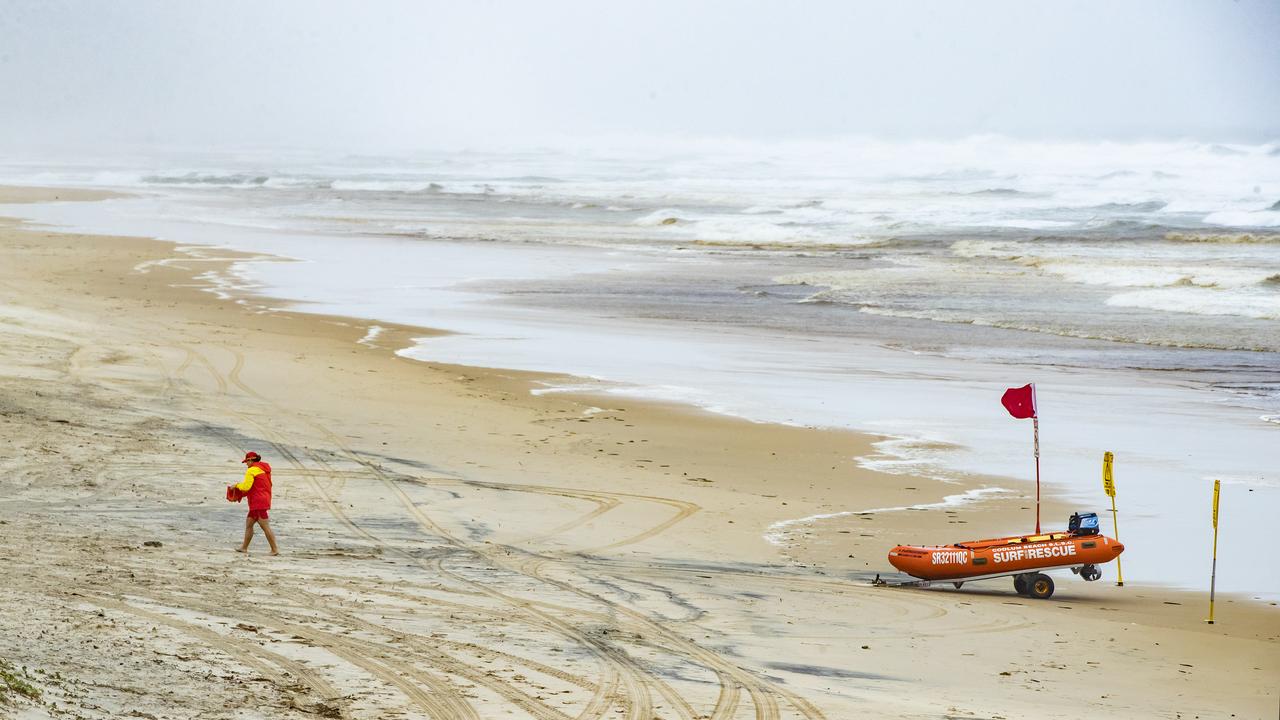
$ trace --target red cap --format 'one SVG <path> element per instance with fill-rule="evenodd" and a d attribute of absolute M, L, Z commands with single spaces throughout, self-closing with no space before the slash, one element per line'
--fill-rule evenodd
<path fill-rule="evenodd" d="M 245 456 L 244 460 L 242 460 L 242 463 L 246 463 L 261 460 L 261 456 L 256 452 L 250 451 Z"/>

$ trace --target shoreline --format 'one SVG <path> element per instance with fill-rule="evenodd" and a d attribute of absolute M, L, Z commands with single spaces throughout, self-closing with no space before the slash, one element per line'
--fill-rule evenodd
<path fill-rule="evenodd" d="M 480 374 L 503 379 L 504 391 L 510 391 L 506 381 L 531 395 L 552 395 L 596 411 L 599 405 L 632 404 L 659 413 L 689 416 L 685 420 L 724 421 L 731 425 L 795 430 L 832 436 L 834 445 L 841 445 L 843 437 L 860 452 L 843 459 L 883 479 L 889 487 L 899 480 L 911 481 L 913 493 L 892 496 L 903 503 L 866 509 L 832 509 L 833 502 L 816 506 L 830 510 L 801 516 L 778 517 L 759 537 L 786 555 L 787 543 L 775 539 L 775 528 L 810 525 L 829 520 L 903 511 L 967 506 L 987 517 L 1015 517 L 1026 513 L 1027 490 L 1035 485 L 1027 479 L 958 472 L 944 481 L 906 473 L 889 473 L 868 468 L 861 462 L 885 456 L 878 443 L 920 439 L 831 426 L 794 425 L 750 418 L 689 403 L 632 396 L 627 394 L 611 395 L 582 388 L 601 381 L 565 373 L 515 369 L 497 366 L 461 365 L 416 358 L 409 352 L 419 346 L 419 341 L 455 334 L 449 330 L 353 316 L 306 310 L 307 302 L 280 298 L 243 286 L 224 286 L 216 273 L 207 271 L 191 277 L 188 286 L 216 297 L 218 301 L 254 307 L 253 312 L 301 316 L 343 327 L 367 326 L 364 336 L 353 342 L 375 350 L 385 350 L 394 358 L 462 374 Z M 189 262 L 207 262 L 227 269 L 239 262 L 298 262 L 293 258 L 143 237 L 127 238 L 170 247 L 169 251 L 145 264 L 159 266 Z M 2 203 L 44 202 L 50 199 L 69 201 L 94 201 L 128 196 L 114 191 L 83 188 L 0 187 Z M 1043 489 L 1042 505 L 1063 515 L 1073 506 L 1070 493 Z M 1225 593 L 1237 600 L 1267 606 L 1278 606 L 1276 601 L 1242 592 Z M 1199 591 L 1167 584 L 1146 584 L 1129 580 L 1130 585 L 1193 595 Z M 937 486 L 938 497 L 918 503 L 917 486 L 932 483 Z M 19 219 L 0 218 L 36 232 L 42 229 Z M 804 552 L 807 564 L 822 563 L 820 558 Z M 997 507 L 973 508 L 974 503 L 991 502 Z M 1021 489 L 1002 488 L 994 483 L 1012 484 Z M 884 571 L 894 572 L 885 559 Z M 895 543 L 908 544 L 913 540 L 899 539 Z M 54 231 L 74 237 L 78 233 Z M 933 543 L 916 539 L 915 544 Z M 208 256 L 209 251 L 225 257 Z"/>
<path fill-rule="evenodd" d="M 1198 594 L 1138 586 L 1122 595 L 1078 582 L 1062 583 L 1059 599 L 1035 606 L 994 585 L 963 593 L 869 588 L 863 582 L 897 538 L 948 528 L 948 513 L 878 518 L 870 538 L 832 533 L 788 557 L 764 542 L 762 527 L 860 500 L 877 507 L 917 505 L 926 479 L 875 473 L 856 464 L 878 438 L 851 432 L 768 425 L 627 398 L 528 393 L 533 383 L 562 376 L 429 363 L 396 356 L 397 344 L 428 333 L 414 327 L 235 304 L 202 291 L 190 257 L 155 266 L 144 276 L 122 270 L 173 256 L 173 242 L 65 235 L 5 223 L 0 229 L 18 275 L 7 272 L 5 332 L 35 349 L 75 342 L 67 328 L 107 341 L 82 342 L 64 361 L 26 366 L 27 356 L 5 357 L 10 376 L 38 384 L 41 400 L 28 400 L 6 387 L 6 403 L 56 401 L 75 409 L 77 387 L 94 400 L 74 418 L 45 417 L 79 442 L 118 450 L 134 437 L 181 482 L 138 490 L 187 543 L 149 558 L 131 544 L 122 561 L 100 553 L 128 536 L 101 523 L 108 516 L 134 533 L 154 520 L 134 500 L 129 465 L 66 465 L 67 477 L 41 477 L 0 505 L 0 516 L 16 538 L 39 538 L 30 513 L 69 512 L 90 521 L 101 543 L 73 527 L 51 531 L 68 544 L 49 559 L 9 556 L 55 577 L 24 579 L 38 618 L 57 617 L 57 602 L 93 603 L 120 625 L 180 609 L 187 638 L 219 639 L 202 633 L 215 608 L 182 595 L 180 578 L 245 569 L 255 581 L 283 584 L 248 624 L 301 635 L 347 664 L 295 696 L 305 703 L 338 702 L 323 689 L 372 672 L 380 690 L 338 708 L 356 718 L 405 704 L 425 713 L 432 704 L 373 670 L 409 651 L 390 640 L 382 660 L 305 624 L 290 595 L 319 592 L 339 604 L 354 601 L 342 578 L 356 578 L 392 610 L 433 617 L 434 626 L 401 625 L 409 634 L 443 632 L 475 646 L 501 648 L 516 667 L 570 667 L 580 676 L 596 672 L 548 652 L 566 641 L 592 653 L 610 646 L 632 659 L 617 671 L 633 680 L 624 694 L 563 689 L 573 707 L 643 708 L 648 686 L 654 715 L 682 717 L 678 696 L 692 708 L 717 708 L 716 694 L 645 669 L 677 661 L 735 677 L 753 699 L 771 695 L 803 717 L 816 704 L 832 718 L 881 706 L 886 716 L 927 715 L 958 704 L 974 712 L 1023 714 L 1050 694 L 1072 697 L 1094 682 L 1084 669 L 1036 669 L 1054 679 L 1010 687 L 997 672 L 963 672 L 899 700 L 884 678 L 838 687 L 800 665 L 855 671 L 864 644 L 876 644 L 875 664 L 884 675 L 918 680 L 963 658 L 972 632 L 999 633 L 1009 647 L 986 650 L 1006 668 L 1047 636 L 1091 638 L 1135 624 L 1125 648 L 1097 649 L 1104 661 L 1139 652 L 1142 668 L 1112 682 L 1129 707 L 1181 707 L 1144 683 L 1181 678 L 1178 661 L 1150 652 L 1150 643 L 1215 654 L 1221 666 L 1248 657 L 1258 668 L 1197 669 L 1241 692 L 1240 711 L 1266 707 L 1265 678 L 1279 666 L 1280 617 L 1272 605 L 1220 598 L 1219 626 L 1192 626 Z M 281 578 L 261 559 L 244 565 L 210 552 L 239 516 L 215 497 L 238 459 L 221 457 L 247 442 L 263 443 L 281 462 L 282 541 L 303 582 Z M 486 604 L 524 598 L 562 607 L 562 624 L 515 608 L 500 622 L 471 605 L 473 627 L 460 627 L 434 603 L 477 593 L 479 576 L 497 588 Z M 522 681 L 502 679 L 474 699 L 442 686 L 439 695 L 492 708 L 537 694 Z M 115 412 L 137 420 L 121 440 L 93 439 L 93 425 Z M 58 646 L 19 631 L 6 613 L 2 624 L 37 648 L 31 658 L 57 668 Z M 974 525 L 1020 512 L 1010 500 L 965 509 Z M 398 583 L 421 584 L 429 565 L 434 583 L 416 604 L 384 594 Z M 602 622 L 601 607 L 616 615 L 617 630 L 647 638 L 611 641 L 586 631 Z M 712 638 L 704 648 L 663 632 L 655 617 Z M 96 576 L 84 555 L 122 564 L 136 577 Z M 851 639 L 814 652 L 805 642 L 831 633 Z M 913 647 L 920 631 L 932 636 L 933 659 L 923 660 Z M 802 605 L 756 605 L 794 592 L 811 594 Z M 81 267 L 87 244 L 113 276 Z M 972 607 L 1021 619 L 984 625 Z M 1062 605 L 1102 612 L 1077 625 Z M 1193 691 L 1188 701 L 1211 717 L 1211 696 Z M 81 452 L 72 442 L 54 441 L 54 457 Z M 464 660 L 445 674 L 478 681 Z M 1090 700 L 1091 712 L 1117 714 L 1117 707 Z M 513 616 L 528 622 L 519 633 L 501 625 Z M 420 547 L 442 549 L 438 562 L 419 556 Z M 482 576 L 460 565 L 454 557 L 489 568 Z M 758 673 L 784 673 L 785 684 L 761 680 Z M 345 397 L 324 397 L 325 387 L 343 388 Z M 289 662 L 314 664 L 299 648 Z M 239 583 L 233 590 L 254 596 L 262 591 Z M 204 686 L 186 682 L 192 702 Z M 237 636 L 232 649 L 256 640 Z M 729 646 L 733 662 L 717 658 Z"/>
<path fill-rule="evenodd" d="M 498 366 L 458 365 L 416 358 L 410 352 L 419 347 L 421 340 L 452 335 L 451 331 L 419 325 L 408 325 L 376 319 L 306 310 L 307 302 L 280 298 L 250 287 L 226 285 L 214 270 L 199 274 L 191 286 L 215 296 L 218 300 L 241 305 L 253 305 L 258 313 L 296 313 L 343 325 L 368 325 L 369 329 L 356 343 L 375 349 L 386 349 L 395 357 L 440 368 L 450 367 L 464 373 L 481 373 L 513 378 L 531 394 L 554 395 L 575 402 L 597 405 L 636 404 L 660 412 L 723 420 L 737 425 L 795 429 L 805 432 L 831 433 L 834 438 L 847 437 L 851 445 L 861 449 L 846 459 L 862 467 L 862 461 L 886 454 L 876 444 L 902 438 L 849 428 L 778 423 L 720 411 L 690 403 L 592 391 L 589 384 L 610 385 L 614 383 L 557 372 L 512 369 Z M 1014 497 L 997 498 L 996 515 L 1013 515 L 1012 506 L 1024 501 L 1023 492 L 990 486 L 995 482 L 1035 487 L 1025 479 L 959 473 L 945 482 L 908 474 L 882 473 L 885 480 L 891 485 L 895 477 L 911 479 L 913 487 L 933 483 L 940 495 L 923 503 L 910 503 L 919 497 L 899 493 L 895 498 L 905 504 L 861 510 L 838 509 L 801 516 L 777 518 L 760 537 L 785 552 L 785 543 L 775 540 L 774 527 L 809 524 L 813 521 L 888 511 L 970 504 L 963 497 L 1006 494 Z M 148 268 L 186 262 L 205 262 L 228 269 L 238 262 L 297 262 L 293 258 L 143 237 L 135 238 L 172 246 L 168 255 L 148 263 Z M 92 201 L 124 196 L 119 193 L 91 189 L 59 188 L 55 198 Z M 42 202 L 42 188 L 18 188 L 17 201 L 7 198 L 8 187 L 0 187 L 0 196 L 7 202 Z M 1058 506 L 1061 512 L 1068 506 L 1067 494 L 1049 492 L 1043 501 L 1046 507 Z M 376 341 L 377 337 L 398 339 L 391 347 Z M 961 500 L 952 504 L 948 498 L 956 496 L 955 489 L 961 489 Z M 372 328 L 380 328 L 371 340 Z M 181 248 L 182 256 L 172 254 Z M 885 562 L 887 572 L 894 572 Z M 831 502 L 821 506 L 830 509 Z"/>
<path fill-rule="evenodd" d="M 1009 421 L 994 400 L 1004 388 L 1035 376 L 1045 408 L 1045 487 L 1068 511 L 1104 506 L 1096 479 L 1102 449 L 1115 451 L 1135 579 L 1201 588 L 1202 574 L 1176 555 L 1159 552 L 1171 530 L 1167 519 L 1198 517 L 1213 477 L 1229 486 L 1224 501 L 1237 509 L 1222 538 L 1227 547 L 1245 547 L 1258 540 L 1250 529 L 1264 526 L 1277 499 L 1276 486 L 1263 480 L 1256 459 L 1269 455 L 1275 427 L 1255 422 L 1256 411 L 1206 382 L 1188 382 L 1135 368 L 1086 371 L 1074 366 L 987 363 L 884 347 L 863 337 L 826 339 L 821 336 L 772 337 L 755 327 L 704 334 L 698 324 L 647 323 L 641 318 L 515 304 L 504 310 L 500 295 L 454 291 L 457 278 L 488 277 L 493 266 L 533 266 L 493 277 L 559 276 L 605 267 L 596 251 L 406 241 L 361 235 L 365 252 L 351 253 L 353 239 L 326 234 L 241 231 L 237 223 L 187 222 L 148 199 L 107 207 L 59 203 L 26 214 L 70 231 L 163 236 L 196 248 L 206 245 L 251 253 L 228 272 L 210 272 L 223 294 L 241 292 L 288 299 L 266 306 L 394 321 L 451 331 L 399 351 L 403 356 L 470 367 L 511 368 L 560 375 L 611 378 L 613 382 L 572 379 L 561 384 L 598 394 L 691 405 L 732 417 L 799 426 L 842 428 L 883 438 L 866 467 L 903 469 L 967 487 L 995 476 L 998 484 L 1030 494 L 1029 436 Z M 1280 600 L 1280 577 L 1273 569 L 1253 567 L 1242 552 L 1222 556 L 1224 588 Z M 1021 520 L 991 528 L 986 535 L 1023 532 L 1030 526 Z M 385 289 L 402 285 L 413 290 L 384 298 Z M 956 540 L 950 533 L 907 542 Z M 273 257 L 309 260 L 301 263 L 268 261 Z M 680 360 L 689 356 L 704 359 L 697 367 Z M 758 375 L 764 382 L 740 382 Z"/>
<path fill-rule="evenodd" d="M 252 312 L 301 316 L 340 326 L 369 327 L 355 343 L 376 350 L 385 350 L 393 357 L 436 369 L 449 368 L 462 373 L 477 373 L 511 379 L 531 395 L 548 395 L 578 404 L 603 405 L 631 404 L 644 407 L 654 412 L 688 416 L 689 420 L 723 421 L 734 426 L 772 428 L 827 435 L 832 445 L 847 443 L 860 451 L 842 460 L 858 462 L 885 454 L 874 445 L 900 438 L 848 428 L 780 423 L 750 418 L 689 403 L 631 396 L 626 394 L 612 395 L 581 388 L 601 381 L 565 373 L 515 369 L 497 366 L 460 365 L 416 358 L 407 352 L 417 348 L 420 340 L 455 334 L 447 330 L 362 317 L 307 310 L 307 302 L 276 297 L 249 287 L 223 285 L 213 270 L 195 275 L 183 285 L 214 296 L 218 301 L 253 307 Z M 297 262 L 292 258 L 144 237 L 127 238 L 169 246 L 165 254 L 145 262 L 146 272 L 169 265 L 181 267 L 185 263 L 206 263 L 226 269 L 239 262 Z M 0 203 L 44 202 L 46 191 L 55 191 L 54 200 L 92 201 L 126 196 L 119 193 L 92 189 L 0 186 Z M 959 487 L 967 494 L 983 495 L 988 485 L 965 486 L 965 480 L 975 483 L 998 482 L 1035 486 L 1024 479 L 963 474 L 963 480 L 951 479 L 947 482 L 909 475 L 878 473 L 891 485 L 895 478 L 912 478 L 913 485 L 936 484 L 938 492 L 952 494 Z M 868 510 L 836 510 L 836 515 L 852 515 L 898 509 L 908 509 L 921 503 L 910 503 L 893 507 Z M 0 218 L 17 224 L 19 229 L 39 232 L 46 229 L 19 219 Z M 775 523 L 801 523 L 826 514 L 780 518 Z M 1044 503 L 1066 506 L 1066 500 L 1059 494 L 1048 494 Z M 941 494 L 929 505 L 946 505 L 947 497 Z M 919 497 L 899 493 L 896 497 L 906 503 Z M 53 229 L 57 233 L 76 238 L 81 234 Z M 1007 498 L 1004 505 L 1015 505 L 1019 498 Z M 373 328 L 380 328 L 370 339 Z"/>

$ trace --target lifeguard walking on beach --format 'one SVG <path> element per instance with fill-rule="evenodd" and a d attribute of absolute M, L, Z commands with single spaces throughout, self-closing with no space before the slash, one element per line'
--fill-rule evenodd
<path fill-rule="evenodd" d="M 247 553 L 253 534 L 253 527 L 255 523 L 261 527 L 270 547 L 271 555 L 279 555 L 275 537 L 270 527 L 268 518 L 272 493 L 271 469 L 269 464 L 263 461 L 258 453 L 249 451 L 242 461 L 247 467 L 244 479 L 234 486 L 228 486 L 227 493 L 228 500 L 237 502 L 242 498 L 248 498 L 248 512 L 242 545 L 236 552 Z"/>

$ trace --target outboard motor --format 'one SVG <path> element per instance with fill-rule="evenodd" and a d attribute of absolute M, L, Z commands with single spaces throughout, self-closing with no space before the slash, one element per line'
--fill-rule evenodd
<path fill-rule="evenodd" d="M 1095 535 L 1099 533 L 1099 521 L 1096 513 L 1090 512 L 1088 513 L 1075 513 L 1070 517 L 1068 529 L 1070 534 L 1074 536 L 1084 536 Z"/>
<path fill-rule="evenodd" d="M 1095 581 L 1101 578 L 1101 570 L 1096 564 L 1086 564 L 1081 566 L 1071 568 L 1072 572 L 1081 576 L 1086 581 Z"/>

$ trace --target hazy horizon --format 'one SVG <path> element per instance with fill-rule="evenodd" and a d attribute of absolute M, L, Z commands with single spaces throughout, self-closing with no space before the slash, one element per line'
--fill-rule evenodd
<path fill-rule="evenodd" d="M 554 146 L 663 138 L 787 142 L 851 137 L 948 139 L 991 134 L 1027 139 L 1086 140 L 1184 139 L 1252 143 L 1280 140 L 1280 2 L 1079 3 L 1029 6 L 1012 2 L 885 4 L 662 3 L 630 7 L 570 2 L 449 4 L 165 3 L 18 2 L 0 1 L 0 88 L 7 100 L 0 143 L 12 150 L 171 146 L 226 148 L 275 145 L 347 151 Z"/>

